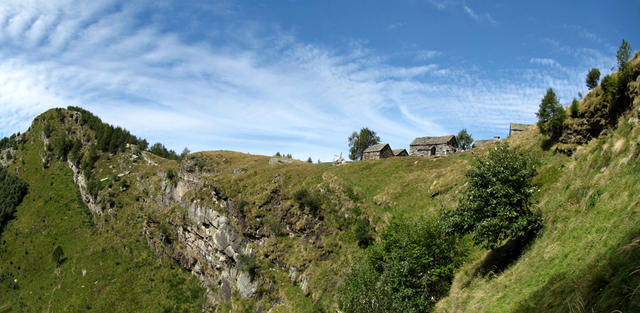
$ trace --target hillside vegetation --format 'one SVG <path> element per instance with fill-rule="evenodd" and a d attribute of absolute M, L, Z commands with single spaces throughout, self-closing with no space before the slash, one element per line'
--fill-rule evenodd
<path fill-rule="evenodd" d="M 489 250 L 473 243 L 472 235 L 451 236 L 438 219 L 455 210 L 468 187 L 466 173 L 475 166 L 474 158 L 497 150 L 494 144 L 449 156 L 432 158 L 408 157 L 358 162 L 334 166 L 225 151 L 198 152 L 180 157 L 158 144 L 146 151 L 146 142 L 123 129 L 105 124 L 82 108 L 52 109 L 37 117 L 28 131 L 0 141 L 1 158 L 7 172 L 25 182 L 28 191 L 7 222 L 0 238 L 0 312 L 55 312 L 59 311 L 142 312 L 316 312 L 359 309 L 371 291 L 388 300 L 383 306 L 368 302 L 373 308 L 401 308 L 406 311 L 473 312 L 585 312 L 614 311 L 632 312 L 640 310 L 640 198 L 640 98 L 639 55 L 635 56 L 627 86 L 614 92 L 600 85 L 578 103 L 578 113 L 565 121 L 555 143 L 534 129 L 513 136 L 503 141 L 537 162 L 533 185 L 531 210 L 541 218 L 541 228 L 523 248 L 498 239 Z M 349 281 L 359 281 L 370 288 L 349 288 Z M 402 275 L 418 277 L 410 282 L 396 279 Z M 417 302 L 403 307 L 402 299 L 413 299 Z M 362 270 L 361 264 L 372 267 L 374 271 Z M 382 276 L 367 276 L 375 271 Z"/>
<path fill-rule="evenodd" d="M 611 112 L 611 99 L 599 86 L 581 101 L 579 114 L 567 122 L 565 137 L 575 134 L 576 125 L 587 125 L 588 129 L 599 127 L 595 138 L 582 145 L 560 142 L 548 150 L 570 151 L 571 157 L 540 150 L 538 143 L 545 145 L 545 140 L 535 129 L 508 139 L 537 155 L 544 165 L 537 178 L 540 190 L 537 195 L 536 204 L 544 219 L 544 227 L 536 239 L 514 263 L 507 248 L 479 252 L 457 273 L 448 297 L 439 302 L 436 312 L 635 312 L 640 310 L 640 211 L 638 195 L 640 191 L 640 100 L 638 68 L 640 57 L 637 53 L 631 64 L 635 68 L 634 77 L 623 91 L 628 97 L 627 109 L 615 113 L 616 121 L 606 121 Z"/>

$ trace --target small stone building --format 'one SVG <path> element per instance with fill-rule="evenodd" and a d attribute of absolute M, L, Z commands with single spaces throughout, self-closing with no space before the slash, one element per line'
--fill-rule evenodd
<path fill-rule="evenodd" d="M 393 157 L 394 155 L 392 150 L 389 145 L 390 144 L 376 144 L 378 145 L 373 145 L 364 150 L 363 155 L 363 160 L 376 160 L 384 158 Z"/>
<path fill-rule="evenodd" d="M 526 124 L 510 123 L 509 136 L 525 131 L 534 126 L 535 125 Z"/>
<path fill-rule="evenodd" d="M 414 139 L 410 146 L 410 155 L 423 156 L 427 157 L 430 156 L 441 156 L 450 154 L 454 153 L 458 151 L 458 143 L 456 137 L 453 135 L 447 135 L 449 136 L 427 137 L 419 137 Z"/>
<path fill-rule="evenodd" d="M 398 157 L 402 157 L 407 156 L 409 155 L 406 149 L 393 149 L 392 151 L 394 156 Z"/>
<path fill-rule="evenodd" d="M 473 143 L 472 148 L 482 147 L 483 146 L 500 141 L 500 137 L 495 135 L 493 139 L 481 140 L 477 140 Z"/>

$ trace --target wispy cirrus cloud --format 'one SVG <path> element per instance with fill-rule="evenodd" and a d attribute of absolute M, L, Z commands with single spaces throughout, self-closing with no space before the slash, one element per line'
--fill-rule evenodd
<path fill-rule="evenodd" d="M 558 62 L 553 59 L 549 58 L 530 58 L 530 63 L 535 64 L 554 67 L 559 67 L 560 65 Z"/>
<path fill-rule="evenodd" d="M 526 68 L 502 71 L 500 80 L 490 79 L 478 68 L 445 66 L 431 62 L 433 58 L 447 58 L 442 52 L 432 50 L 420 51 L 414 59 L 421 64 L 410 66 L 393 65 L 362 44 L 354 44 L 342 52 L 304 42 L 275 25 L 260 25 L 234 17 L 233 23 L 204 25 L 213 30 L 202 37 L 190 38 L 193 34 L 164 24 L 162 3 L 106 1 L 98 3 L 69 1 L 16 1 L 6 2 L 0 10 L 0 131 L 5 134 L 26 129 L 34 116 L 48 108 L 72 105 L 84 106 L 109 122 L 123 126 L 153 141 L 161 141 L 177 151 L 186 145 L 192 150 L 226 149 L 263 154 L 285 152 L 301 158 L 311 156 L 325 160 L 346 149 L 346 138 L 353 131 L 368 125 L 394 147 L 406 147 L 415 136 L 452 134 L 465 127 L 482 137 L 504 134 L 510 121 L 531 122 L 540 97 L 549 86 L 562 87 L 561 98 L 577 93 L 574 79 L 582 74 L 582 69 L 561 67 L 555 72 Z M 232 7 L 223 5 L 201 8 L 221 17 L 237 14 Z M 143 23 L 140 16 L 150 20 Z"/>
<path fill-rule="evenodd" d="M 420 50 L 422 51 L 417 51 L 415 54 L 415 59 L 423 61 L 428 60 L 442 55 L 443 54 L 439 51 L 435 50 Z"/>
<path fill-rule="evenodd" d="M 465 13 L 477 22 L 481 23 L 483 22 L 487 22 L 492 24 L 496 24 L 497 23 L 492 17 L 489 13 L 479 14 L 475 12 L 472 8 L 465 4 L 463 4 L 462 7 Z"/>

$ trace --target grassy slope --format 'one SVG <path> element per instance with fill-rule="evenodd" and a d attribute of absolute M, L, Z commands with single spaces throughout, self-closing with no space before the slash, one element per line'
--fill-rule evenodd
<path fill-rule="evenodd" d="M 304 187 L 312 192 L 323 194 L 324 203 L 321 211 L 323 226 L 314 228 L 311 234 L 319 234 L 320 238 L 310 243 L 303 240 L 302 236 L 290 237 L 285 235 L 269 238 L 259 250 L 260 273 L 268 277 L 275 284 L 286 304 L 275 308 L 275 312 L 310 312 L 316 307 L 335 307 L 336 286 L 341 282 L 342 276 L 361 253 L 353 234 L 354 217 L 370 219 L 373 228 L 382 229 L 391 217 L 412 218 L 431 214 L 443 207 L 449 207 L 455 203 L 456 193 L 468 166 L 469 153 L 451 157 L 431 159 L 411 157 L 352 163 L 336 167 L 325 164 L 313 164 L 297 161 L 284 165 L 269 165 L 269 157 L 250 155 L 227 151 L 211 151 L 194 154 L 204 165 L 203 170 L 214 174 L 206 179 L 222 193 L 234 199 L 236 203 L 246 201 L 243 211 L 248 224 L 263 227 L 266 220 L 272 217 L 279 221 L 285 220 L 282 216 L 299 215 L 295 218 L 301 223 L 308 219 L 298 208 L 292 196 L 297 190 Z M 304 269 L 309 282 L 310 295 L 305 296 L 301 289 L 290 282 L 286 272 L 274 271 L 274 260 L 284 261 L 286 265 Z M 241 311 L 243 301 L 234 299 L 234 311 Z M 260 303 L 268 307 L 269 299 L 263 299 Z"/>
<path fill-rule="evenodd" d="M 438 303 L 438 311 L 485 311 L 489 312 L 532 311 L 611 310 L 637 304 L 638 264 L 638 193 L 640 128 L 624 121 L 615 133 L 579 149 L 573 158 L 540 149 L 542 138 L 535 130 L 506 139 L 512 145 L 536 155 L 542 164 L 535 180 L 542 187 L 535 200 L 545 219 L 545 228 L 523 256 L 502 273 L 475 275 L 488 255 L 478 248 L 457 275 L 449 297 Z M 305 236 L 270 236 L 258 250 L 259 273 L 270 280 L 285 305 L 275 307 L 274 312 L 312 312 L 314 307 L 335 308 L 336 288 L 345 272 L 361 253 L 352 232 L 355 219 L 367 218 L 380 231 L 391 217 L 413 219 L 455 207 L 472 153 L 432 159 L 410 157 L 353 163 L 336 167 L 298 162 L 285 165 L 268 165 L 269 158 L 226 151 L 194 153 L 202 162 L 204 171 L 215 173 L 205 180 L 237 203 L 247 201 L 243 211 L 249 225 L 264 229 L 270 218 L 283 223 L 290 217 Z M 98 311 L 119 311 L 148 309 L 151 313 L 181 302 L 194 309 L 201 308 L 202 292 L 194 278 L 151 254 L 140 232 L 144 212 L 139 212 L 135 199 L 147 186 L 152 197 L 157 193 L 158 171 L 178 167 L 177 162 L 154 158 L 159 166 L 150 166 L 144 162 L 131 163 L 117 155 L 96 163 L 97 178 L 108 178 L 103 184 L 102 196 L 110 194 L 118 204 L 114 221 L 105 215 L 95 227 L 76 193 L 69 170 L 61 163 L 53 162 L 51 169 L 43 170 L 39 159 L 40 143 L 28 144 L 22 153 L 26 163 L 19 174 L 30 183 L 30 192 L 2 237 L 0 265 L 5 276 L 0 287 L 1 309 L 24 307 L 26 311 L 46 311 L 50 299 L 53 311 L 86 309 L 88 305 Z M 292 194 L 302 187 L 323 195 L 322 228 L 296 205 Z M 275 260 L 305 270 L 311 294 L 306 294 L 288 278 L 287 272 L 275 269 Z M 131 169 L 132 188 L 125 192 L 109 191 L 110 176 Z M 57 244 L 61 244 L 68 259 L 61 267 L 60 274 L 55 274 L 51 253 Z M 222 310 L 239 312 L 257 305 L 237 297 Z M 265 297 L 258 304 L 269 310 L 273 298 Z M 136 173 L 144 173 L 144 181 L 134 183 Z M 13 278 L 18 279 L 18 290 L 11 289 Z M 473 151 L 483 154 L 491 145 Z M 80 272 L 84 268 L 88 271 L 84 278 Z M 198 197 L 198 191 L 191 191 L 191 196 Z"/>
<path fill-rule="evenodd" d="M 42 144 L 37 138 L 34 143 L 26 143 L 20 154 L 25 163 L 15 165 L 9 170 L 19 167 L 19 176 L 29 183 L 29 192 L 17 210 L 15 219 L 10 222 L 1 237 L 0 270 L 3 276 L 0 286 L 0 310 L 11 312 L 57 312 L 66 311 L 127 312 L 200 311 L 203 303 L 203 290 L 196 279 L 166 260 L 155 258 L 141 234 L 141 225 L 134 219 L 121 217 L 120 221 L 96 227 L 88 210 L 81 201 L 70 170 L 62 162 L 52 161 L 50 168 L 43 170 L 39 155 L 42 151 Z M 52 258 L 52 253 L 57 244 L 63 248 L 65 260 L 58 270 Z M 40 133 L 41 125 L 35 125 L 31 135 Z"/>
<path fill-rule="evenodd" d="M 640 192 L 640 146 L 640 129 L 634 111 L 623 119 L 617 130 L 611 135 L 595 140 L 580 148 L 572 158 L 541 151 L 536 143 L 543 141 L 536 129 L 513 139 L 515 144 L 540 155 L 543 165 L 536 180 L 541 187 L 536 206 L 543 214 L 545 225 L 538 237 L 518 260 L 503 272 L 484 275 L 477 274 L 490 255 L 481 251 L 476 252 L 476 260 L 464 266 L 455 278 L 449 297 L 439 302 L 437 312 L 609 312 L 616 310 L 624 312 L 640 312 L 640 212 L 638 196 Z"/>

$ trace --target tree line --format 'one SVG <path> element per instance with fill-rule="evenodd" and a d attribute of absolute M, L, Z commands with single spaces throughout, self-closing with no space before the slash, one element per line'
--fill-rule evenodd
<path fill-rule="evenodd" d="M 136 145 L 142 150 L 146 150 L 161 157 L 174 160 L 179 160 L 182 158 L 173 150 L 167 149 L 164 145 L 158 142 L 150 147 L 146 139 L 136 137 L 127 130 L 123 128 L 104 123 L 99 118 L 88 111 L 79 107 L 69 106 L 68 110 L 81 113 L 81 117 L 79 121 L 80 125 L 85 126 L 94 131 L 98 149 L 103 152 L 107 153 L 116 153 L 124 150 L 127 144 L 132 144 Z"/>
<path fill-rule="evenodd" d="M 0 167 L 0 234 L 2 233 L 7 222 L 12 218 L 16 208 L 21 202 L 28 190 L 28 186 L 26 182 L 16 176 L 9 173 L 4 167 Z"/>
<path fill-rule="evenodd" d="M 615 125 L 619 116 L 629 108 L 631 103 L 631 99 L 629 93 L 627 92 L 629 83 L 637 76 L 640 69 L 632 66 L 629 62 L 631 56 L 632 50 L 628 41 L 622 38 L 622 42 L 619 47 L 616 55 L 618 72 L 606 75 L 600 83 L 603 93 L 602 104 L 598 109 L 600 114 L 606 118 L 605 122 L 611 125 Z M 565 122 L 568 117 L 576 118 L 583 117 L 583 113 L 579 111 L 579 102 L 575 97 L 567 109 L 562 106 L 554 90 L 549 88 L 540 103 L 538 112 L 536 114 L 538 119 L 537 126 L 542 134 L 547 135 L 551 143 L 560 139 L 566 127 Z M 600 70 L 596 68 L 592 68 L 587 74 L 585 81 L 586 85 L 589 90 L 595 89 L 598 85 L 600 78 Z"/>

